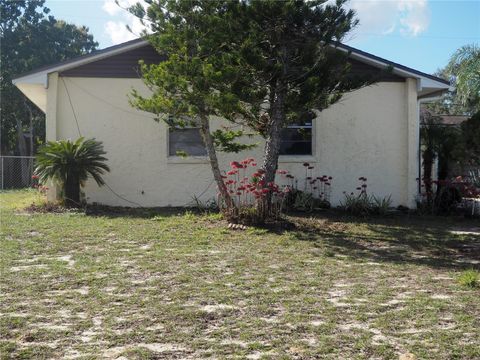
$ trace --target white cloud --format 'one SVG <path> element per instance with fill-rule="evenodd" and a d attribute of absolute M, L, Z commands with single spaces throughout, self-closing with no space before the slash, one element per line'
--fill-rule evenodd
<path fill-rule="evenodd" d="M 351 0 L 347 6 L 355 10 L 360 21 L 360 25 L 354 30 L 353 35 L 357 38 L 372 35 L 378 35 L 389 34 L 397 31 L 401 34 L 407 36 L 417 36 L 426 30 L 430 23 L 430 10 L 428 4 L 428 0 Z M 148 5 L 142 0 L 119 0 L 119 5 L 116 4 L 115 0 L 104 0 L 102 9 L 113 18 L 105 24 L 105 32 L 110 38 L 113 44 L 116 44 L 137 38 L 141 35 L 142 31 L 147 29 L 141 24 L 140 20 L 124 9 L 139 2 L 144 5 Z M 133 32 L 130 32 L 126 27 L 127 24 Z"/>
<path fill-rule="evenodd" d="M 356 11 L 360 24 L 354 32 L 361 36 L 388 34 L 398 30 L 401 34 L 411 36 L 417 36 L 428 28 L 430 21 L 430 11 L 427 0 L 351 0 L 348 6 Z"/>
<path fill-rule="evenodd" d="M 110 15 L 113 16 L 117 14 L 122 10 L 115 2 L 115 0 L 105 0 L 103 5 L 102 8 L 105 11 Z"/>
<path fill-rule="evenodd" d="M 116 19 L 109 20 L 105 25 L 105 32 L 110 38 L 113 44 L 117 44 L 137 38 L 141 35 L 144 30 L 147 30 L 137 17 L 136 17 L 127 11 L 125 9 L 139 2 L 144 6 L 148 5 L 142 0 L 119 0 L 119 5 L 113 0 L 104 0 L 103 10 Z M 127 29 L 127 25 L 130 27 L 131 31 Z"/>
<path fill-rule="evenodd" d="M 402 31 L 409 35 L 416 36 L 421 33 L 425 31 L 428 27 L 430 23 L 430 10 L 426 0 L 419 0 L 415 1 L 404 1 L 400 3 L 400 7 L 403 13 L 403 17 L 400 18 L 400 22 L 403 26 Z"/>

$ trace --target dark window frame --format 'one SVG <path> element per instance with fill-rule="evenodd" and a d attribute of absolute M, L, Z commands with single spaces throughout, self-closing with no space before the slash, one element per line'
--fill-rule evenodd
<path fill-rule="evenodd" d="M 193 127 L 190 126 L 186 127 L 169 127 L 167 130 L 168 142 L 167 149 L 168 157 L 177 157 L 179 156 L 178 152 L 185 152 L 187 156 L 198 157 L 206 157 L 207 153 L 206 148 L 200 133 L 200 127 Z M 193 137 L 196 137 L 195 141 L 185 141 L 181 142 L 182 146 L 175 142 L 176 139 L 172 138 L 172 134 L 176 133 L 187 132 L 198 131 L 198 135 Z M 203 151 L 200 151 L 191 153 L 188 151 L 188 147 L 193 145 L 198 151 L 200 147 L 200 143 Z"/>
<path fill-rule="evenodd" d="M 302 125 L 297 124 L 293 124 L 288 126 L 282 130 L 280 149 L 280 156 L 312 156 L 314 151 L 314 133 L 313 118 L 310 122 L 306 122 Z M 304 140 L 300 139 L 293 139 L 285 140 L 285 134 L 296 129 L 305 129 L 310 134 L 309 138 Z M 291 137 L 296 138 L 295 134 Z"/>

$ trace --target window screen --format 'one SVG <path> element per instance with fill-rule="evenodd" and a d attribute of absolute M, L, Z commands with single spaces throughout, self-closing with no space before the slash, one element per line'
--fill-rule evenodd
<path fill-rule="evenodd" d="M 185 153 L 189 156 L 203 156 L 207 155 L 206 149 L 201 136 L 199 128 L 169 128 L 169 156 L 175 156 L 179 153 Z"/>
<path fill-rule="evenodd" d="M 302 124 L 293 124 L 282 130 L 281 136 L 280 155 L 312 155 L 312 122 L 306 122 Z"/>

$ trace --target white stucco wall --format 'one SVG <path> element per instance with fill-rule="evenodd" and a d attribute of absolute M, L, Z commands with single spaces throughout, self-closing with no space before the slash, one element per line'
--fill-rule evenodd
<path fill-rule="evenodd" d="M 216 192 L 208 163 L 204 159 L 190 158 L 184 159 L 167 157 L 167 127 L 162 123 L 156 123 L 150 114 L 137 111 L 129 106 L 127 95 L 133 87 L 147 91 L 140 80 L 97 78 L 60 78 L 55 82 L 54 75 L 50 75 L 55 90 L 49 90 L 47 108 L 52 111 L 56 91 L 57 95 L 55 116 L 47 114 L 47 136 L 51 139 L 78 138 L 80 129 L 81 135 L 103 141 L 112 172 L 105 176 L 106 183 L 119 195 L 131 202 L 124 201 L 105 187 L 98 188 L 94 182 L 89 182 L 85 189 L 87 200 L 110 205 L 133 206 L 137 204 L 144 206 L 180 206 L 188 204 L 194 196 L 202 194 L 201 199 L 206 200 L 215 196 Z M 391 195 L 394 205 L 410 205 L 415 194 L 409 194 L 408 167 L 415 168 L 416 164 L 409 165 L 409 120 L 416 122 L 411 116 L 413 103 L 407 95 L 408 83 L 382 83 L 347 94 L 339 103 L 322 112 L 314 122 L 314 156 L 282 158 L 280 166 L 303 179 L 304 169 L 301 163 L 308 162 L 315 166 L 319 175 L 333 175 L 332 202 L 336 206 L 343 197 L 343 191 L 353 191 L 358 183 L 358 177 L 363 176 L 368 178 L 369 191 L 381 196 Z M 262 143 L 258 149 L 240 154 L 224 154 L 219 157 L 226 170 L 230 161 L 253 156 L 261 163 Z M 72 109 L 72 105 L 77 118 L 78 128 Z M 71 105 L 67 94 L 66 86 L 71 100 Z"/>

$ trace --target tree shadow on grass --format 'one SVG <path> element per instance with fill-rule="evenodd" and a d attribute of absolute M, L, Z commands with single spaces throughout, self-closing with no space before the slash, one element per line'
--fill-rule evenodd
<path fill-rule="evenodd" d="M 456 269 L 476 268 L 480 270 L 480 235 L 467 234 L 463 235 L 456 235 L 451 232 L 452 227 L 456 225 L 474 225 L 474 222 L 463 219 L 441 218 L 437 217 L 433 218 L 417 216 L 397 216 L 390 218 L 380 218 L 362 219 L 343 216 L 336 214 L 326 214 L 321 216 L 300 220 L 301 224 L 294 233 L 298 240 L 314 241 L 319 247 L 323 247 L 331 253 L 343 255 L 355 259 L 382 263 L 409 263 L 437 268 Z"/>
<path fill-rule="evenodd" d="M 169 207 L 147 208 L 118 207 L 98 205 L 88 205 L 85 210 L 85 215 L 95 217 L 120 218 L 122 217 L 127 218 L 149 219 L 157 217 L 162 217 L 181 216 L 187 213 L 202 214 L 206 213 L 194 208 L 178 207 Z"/>

